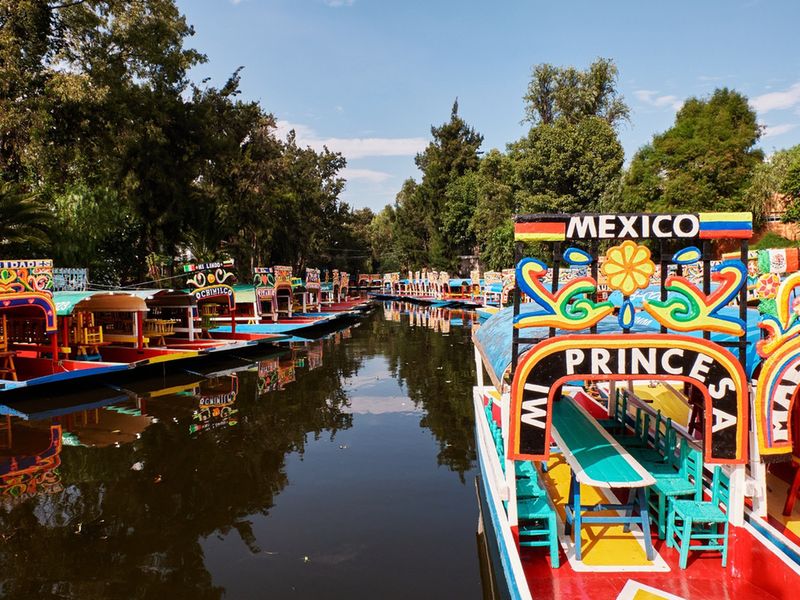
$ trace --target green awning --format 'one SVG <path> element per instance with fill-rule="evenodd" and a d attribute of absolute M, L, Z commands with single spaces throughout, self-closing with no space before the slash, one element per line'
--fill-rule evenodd
<path fill-rule="evenodd" d="M 97 292 L 93 291 L 57 291 L 53 293 L 57 314 L 59 316 L 67 316 L 71 315 L 74 309 L 75 305 L 85 299 L 90 297 Z"/>

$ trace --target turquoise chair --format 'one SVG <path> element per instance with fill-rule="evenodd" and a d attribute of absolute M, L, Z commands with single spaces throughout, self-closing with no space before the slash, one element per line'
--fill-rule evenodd
<path fill-rule="evenodd" d="M 637 408 L 633 435 L 618 437 L 617 440 L 622 446 L 629 449 L 635 447 L 644 448 L 648 448 L 650 417 L 649 413 L 641 408 Z"/>
<path fill-rule="evenodd" d="M 653 517 L 656 522 L 659 539 L 664 539 L 667 535 L 668 507 L 669 503 L 676 499 L 687 496 L 691 496 L 691 500 L 698 501 L 702 500 L 702 484 L 703 462 L 701 451 L 691 447 L 687 440 L 681 440 L 679 470 L 671 473 L 666 469 L 652 473 L 657 483 L 647 489 L 647 496 Z"/>
<path fill-rule="evenodd" d="M 616 389 L 615 396 L 611 408 L 611 414 L 609 418 L 603 419 L 598 419 L 598 423 L 604 428 L 612 432 L 624 430 L 625 420 L 625 416 L 627 412 L 627 395 Z M 608 402 L 612 402 L 610 398 Z"/>
<path fill-rule="evenodd" d="M 639 463 L 664 463 L 669 462 L 671 455 L 674 459 L 674 455 L 677 439 L 677 432 L 672 426 L 671 418 L 664 417 L 659 410 L 656 416 L 653 438 L 653 447 L 629 447 L 628 451 Z"/>
<path fill-rule="evenodd" d="M 679 499 L 670 502 L 667 542 L 669 547 L 678 546 L 680 554 L 680 568 L 686 569 L 689 550 L 716 550 L 722 553 L 722 566 L 726 567 L 728 547 L 728 521 L 727 508 L 729 504 L 729 478 L 723 474 L 721 467 L 717 466 L 713 471 L 711 502 Z M 701 544 L 690 545 L 692 540 L 700 540 Z M 724 531 L 719 532 L 720 525 Z M 724 511 L 719 505 L 725 506 Z"/>
<path fill-rule="evenodd" d="M 548 501 L 546 492 L 540 482 L 535 469 L 529 461 L 515 461 L 515 468 L 518 476 L 517 487 L 517 501 L 519 544 L 522 547 L 548 547 L 550 552 L 551 568 L 558 568 L 560 563 L 558 545 L 558 537 L 555 511 Z"/>

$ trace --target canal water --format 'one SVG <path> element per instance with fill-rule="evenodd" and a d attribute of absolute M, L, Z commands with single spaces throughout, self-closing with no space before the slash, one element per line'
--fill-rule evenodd
<path fill-rule="evenodd" d="M 5 406 L 0 422 L 0 596 L 10 598 L 481 598 L 481 583 L 476 534 L 478 513 L 474 482 L 476 474 L 471 393 L 475 371 L 470 342 L 471 314 L 386 303 L 350 328 L 311 343 L 294 344 L 289 352 L 253 357 L 236 357 L 192 367 L 196 370 Z"/>

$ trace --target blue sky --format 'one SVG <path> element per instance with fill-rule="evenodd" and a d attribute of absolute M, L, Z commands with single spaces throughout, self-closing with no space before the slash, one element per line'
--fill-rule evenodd
<path fill-rule="evenodd" d="M 368 206 L 376 210 L 393 201 L 405 177 L 420 177 L 412 158 L 430 141 L 430 126 L 448 120 L 453 100 L 458 97 L 460 114 L 485 137 L 483 149 L 501 148 L 524 134 L 522 99 L 533 65 L 544 62 L 585 67 L 599 56 L 615 59 L 620 71 L 620 89 L 631 108 L 631 122 L 619 130 L 627 160 L 656 133 L 668 129 L 683 98 L 706 95 L 725 85 L 746 94 L 766 129 L 760 145 L 767 153 L 800 143 L 800 65 L 796 29 L 800 19 L 800 2 L 760 0 L 628 1 L 446 0 L 178 0 L 178 5 L 197 31 L 190 44 L 207 55 L 210 61 L 192 71 L 196 81 L 209 76 L 213 85 L 221 85 L 236 68 L 242 65 L 242 98 L 257 100 L 279 120 L 279 134 L 294 128 L 301 143 L 340 151 L 348 158 L 346 201 L 355 207 Z"/>

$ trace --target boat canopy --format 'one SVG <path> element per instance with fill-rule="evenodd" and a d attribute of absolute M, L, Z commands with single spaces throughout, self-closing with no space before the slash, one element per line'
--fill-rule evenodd
<path fill-rule="evenodd" d="M 54 299 L 58 316 L 71 316 L 75 311 L 104 312 L 147 312 L 148 308 L 144 299 L 134 293 L 122 292 L 89 291 L 85 292 L 54 292 Z"/>
<path fill-rule="evenodd" d="M 234 291 L 235 303 L 250 304 L 254 304 L 256 301 L 255 287 L 250 284 L 240 284 L 242 283 L 232 285 Z"/>
<path fill-rule="evenodd" d="M 142 290 L 126 290 L 127 293 L 144 299 L 148 307 L 173 308 L 185 308 L 197 306 L 196 298 L 186 290 L 160 289 L 144 289 Z"/>
<path fill-rule="evenodd" d="M 458 288 L 459 287 L 471 285 L 471 279 L 467 278 L 459 278 L 455 279 L 449 279 L 449 286 Z"/>
<path fill-rule="evenodd" d="M 513 307 L 507 307 L 497 311 L 482 324 L 473 335 L 473 340 L 482 357 L 484 364 L 495 387 L 502 392 L 507 384 L 504 378 L 510 368 L 512 360 Z M 761 332 L 758 326 L 761 316 L 756 309 L 747 309 L 747 359 L 748 375 L 751 376 L 761 360 L 756 351 L 756 342 L 761 339 Z M 645 313 L 637 313 L 634 324 L 630 330 L 631 334 L 660 332 L 660 325 Z M 616 317 L 608 317 L 597 324 L 597 334 L 619 334 L 623 331 Z M 521 337 L 546 339 L 550 337 L 549 328 L 537 327 L 530 327 L 520 330 Z M 540 306 L 530 303 L 524 303 L 519 307 L 521 315 L 541 310 Z M 712 334 L 711 339 L 716 342 L 734 341 L 738 338 L 723 334 Z M 738 308 L 727 307 L 719 311 L 721 315 L 738 316 Z M 556 335 L 588 333 L 588 330 L 570 332 L 556 329 Z M 520 356 L 533 346 L 530 344 L 520 344 L 519 349 Z M 692 332 L 685 334 L 693 337 L 702 337 L 702 332 Z M 738 356 L 738 349 L 732 346 L 729 351 Z"/>

